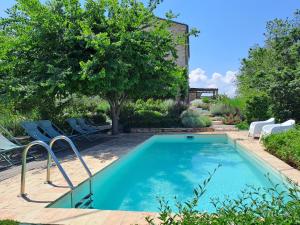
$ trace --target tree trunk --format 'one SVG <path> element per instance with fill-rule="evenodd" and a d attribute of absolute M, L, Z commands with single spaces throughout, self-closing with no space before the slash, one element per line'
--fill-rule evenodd
<path fill-rule="evenodd" d="M 124 94 L 123 94 L 119 97 L 107 97 L 107 99 L 110 105 L 111 114 L 112 124 L 112 134 L 115 135 L 119 133 L 119 120 L 120 110 L 123 104 L 126 99 L 126 95 Z"/>
<path fill-rule="evenodd" d="M 112 125 L 112 134 L 115 135 L 119 133 L 119 128 L 118 124 L 119 122 L 119 118 L 120 110 L 118 109 L 119 107 L 115 105 L 111 105 L 110 107 L 111 107 Z"/>

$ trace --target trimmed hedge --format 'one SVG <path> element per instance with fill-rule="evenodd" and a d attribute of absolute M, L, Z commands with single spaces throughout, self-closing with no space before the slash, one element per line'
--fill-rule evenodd
<path fill-rule="evenodd" d="M 296 129 L 292 129 L 286 132 L 279 133 L 277 134 L 273 134 L 264 138 L 263 141 L 267 151 L 268 151 L 279 158 L 286 162 L 290 165 L 298 169 L 300 169 L 300 126 L 297 126 Z"/>

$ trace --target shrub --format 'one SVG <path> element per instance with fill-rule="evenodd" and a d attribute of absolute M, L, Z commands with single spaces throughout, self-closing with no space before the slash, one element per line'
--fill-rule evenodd
<path fill-rule="evenodd" d="M 19 222 L 13 221 L 15 220 L 0 220 L 0 225 L 19 225 Z"/>
<path fill-rule="evenodd" d="M 250 123 L 254 121 L 258 121 L 263 120 L 270 118 L 270 101 L 268 96 L 264 94 L 259 93 L 252 96 L 246 101 L 245 114 L 246 120 L 247 118 L 248 123 Z"/>
<path fill-rule="evenodd" d="M 103 125 L 108 123 L 107 120 L 107 116 L 104 114 L 95 114 L 97 115 L 92 115 L 85 117 L 94 124 L 97 125 Z"/>
<path fill-rule="evenodd" d="M 186 127 L 193 128 L 198 128 L 207 127 L 211 125 L 211 121 L 209 118 L 209 117 L 203 115 L 199 112 L 196 110 L 188 109 L 181 114 L 181 120 L 182 124 Z"/>
<path fill-rule="evenodd" d="M 222 108 L 222 104 L 223 106 L 224 107 L 228 109 L 222 109 L 226 111 L 226 110 L 228 111 L 222 114 L 225 115 L 223 114 L 234 113 L 239 113 L 242 117 L 245 111 L 246 99 L 241 97 L 229 98 L 228 96 L 224 95 L 219 95 L 217 99 L 210 102 L 214 103 L 213 105 L 217 105 L 217 109 L 221 111 L 219 114 L 223 112 L 222 111 L 220 108 Z"/>
<path fill-rule="evenodd" d="M 300 191 L 299 187 L 291 183 L 290 186 L 281 191 L 279 186 L 271 183 L 272 187 L 264 189 L 250 186 L 241 192 L 237 199 L 229 199 L 222 202 L 217 199 L 211 199 L 211 204 L 215 209 L 216 213 L 208 213 L 197 210 L 197 206 L 198 206 L 202 197 L 205 193 L 215 171 L 194 190 L 192 199 L 185 202 L 179 202 L 175 197 L 177 211 L 175 213 L 164 198 L 159 198 L 160 208 L 160 212 L 158 217 L 159 221 L 147 216 L 146 221 L 151 225 L 204 225 L 213 224 L 217 225 L 221 224 L 228 225 L 246 225 L 250 224 L 255 225 L 294 225 L 299 224 L 300 218 Z M 287 200 L 286 196 L 290 196 Z"/>
<path fill-rule="evenodd" d="M 179 118 L 182 112 L 188 108 L 187 104 L 186 104 L 183 102 L 179 102 L 172 100 L 165 100 L 163 104 L 165 104 L 167 109 L 167 113 L 168 117 L 170 117 Z"/>
<path fill-rule="evenodd" d="M 272 111 L 276 118 L 280 121 L 285 121 L 293 117 L 296 120 L 300 120 L 300 78 L 299 67 L 290 65 L 277 71 L 273 76 L 275 79 L 270 87 L 270 91 L 268 94 L 271 99 L 271 105 Z M 288 56 L 292 58 L 297 54 L 298 58 L 300 55 L 300 51 L 295 51 L 298 53 L 295 53 L 294 47 L 290 48 L 283 48 L 285 53 L 281 54 L 290 54 L 294 56 Z M 290 39 L 294 41 L 294 46 L 298 46 L 298 42 L 293 38 Z M 298 61 L 295 61 L 295 65 L 298 65 Z M 288 61 L 288 65 L 289 63 L 292 61 Z"/>
<path fill-rule="evenodd" d="M 298 125 L 297 128 L 284 132 L 276 134 L 273 134 L 268 136 L 263 139 L 263 142 L 266 148 L 266 150 L 289 164 L 294 167 L 298 169 L 300 169 L 300 128 Z"/>
<path fill-rule="evenodd" d="M 199 106 L 204 103 L 203 102 L 201 99 L 196 99 L 190 102 L 191 106 L 193 106 L 197 108 L 201 108 Z"/>
<path fill-rule="evenodd" d="M 224 103 L 232 107 L 237 109 L 242 115 L 245 110 L 246 102 L 245 98 L 240 97 L 236 97 L 234 98 L 226 98 L 223 100 L 223 104 Z"/>
<path fill-rule="evenodd" d="M 238 114 L 229 114 L 225 115 L 223 119 L 223 123 L 227 125 L 234 125 L 240 123 L 242 121 L 240 115 Z"/>
<path fill-rule="evenodd" d="M 0 125 L 6 129 L 14 136 L 22 135 L 24 134 L 24 130 L 20 127 L 20 122 L 27 120 L 36 120 L 40 119 L 40 115 L 39 114 L 36 110 L 32 110 L 31 112 L 23 113 L 24 114 L 21 113 L 12 106 L 14 105 L 8 104 L 0 104 Z M 8 134 L 3 134 L 6 135 Z"/>
<path fill-rule="evenodd" d="M 82 117 L 96 115 L 109 115 L 109 104 L 104 100 L 98 97 L 92 97 L 94 98 L 83 96 L 74 96 L 64 105 L 63 115 L 59 116 L 64 120 L 65 118 L 74 117 Z"/>
<path fill-rule="evenodd" d="M 235 124 L 235 128 L 236 127 L 241 130 L 249 130 L 249 125 L 246 121 L 242 121 L 242 122 Z"/>
<path fill-rule="evenodd" d="M 132 126 L 137 127 L 160 127 L 160 123 L 163 117 L 163 114 L 159 112 L 155 111 L 145 110 L 141 110 L 134 113 L 134 119 L 131 123 Z"/>
<path fill-rule="evenodd" d="M 235 108 L 229 105 L 227 105 L 223 103 L 215 103 L 217 104 L 213 104 L 210 108 L 210 112 L 215 116 L 222 116 L 228 114 L 234 114 L 238 111 Z"/>
<path fill-rule="evenodd" d="M 154 128 L 177 127 L 181 126 L 180 116 L 183 110 L 184 110 L 188 107 L 184 103 L 180 102 L 177 102 L 173 100 L 157 100 L 149 99 L 145 101 L 143 100 L 138 100 L 134 103 L 130 102 L 123 106 L 120 116 L 120 122 L 123 126 L 125 131 L 127 131 L 131 128 L 135 127 L 136 128 Z"/>
<path fill-rule="evenodd" d="M 202 98 L 203 103 L 207 103 L 207 104 L 211 102 L 211 98 L 205 96 L 205 97 Z"/>
<path fill-rule="evenodd" d="M 159 112 L 163 114 L 167 113 L 168 109 L 169 106 L 173 104 L 173 102 L 160 100 L 161 99 L 155 100 L 150 98 L 145 101 L 141 99 L 140 99 L 135 102 L 135 106 L 134 106 L 136 111 L 144 110 L 149 111 L 155 111 Z"/>
<path fill-rule="evenodd" d="M 209 109 L 209 104 L 205 103 L 201 100 L 199 99 L 197 99 L 191 102 L 191 106 L 196 108 Z"/>

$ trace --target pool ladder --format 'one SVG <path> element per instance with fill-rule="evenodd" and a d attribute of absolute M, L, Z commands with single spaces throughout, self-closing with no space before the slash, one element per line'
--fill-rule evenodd
<path fill-rule="evenodd" d="M 47 168 L 47 173 L 46 182 L 51 184 L 50 173 L 52 158 L 60 172 L 63 176 L 68 185 L 71 190 L 71 206 L 77 208 L 91 208 L 92 204 L 92 195 L 93 197 L 92 188 L 92 174 L 89 169 L 85 162 L 81 156 L 78 150 L 74 144 L 68 137 L 64 136 L 57 136 L 50 141 L 49 145 L 42 141 L 34 141 L 28 144 L 23 151 L 22 156 L 22 161 L 21 184 L 21 196 L 26 196 L 25 189 L 25 183 L 27 159 L 27 154 L 30 149 L 35 146 L 41 146 L 46 149 L 48 153 Z M 69 177 L 61 165 L 59 161 L 53 151 L 52 148 L 54 143 L 59 140 L 63 140 L 67 142 L 77 157 L 80 161 L 87 173 L 89 177 L 89 193 L 85 196 L 78 202 L 74 204 L 73 201 L 73 194 L 74 186 Z"/>

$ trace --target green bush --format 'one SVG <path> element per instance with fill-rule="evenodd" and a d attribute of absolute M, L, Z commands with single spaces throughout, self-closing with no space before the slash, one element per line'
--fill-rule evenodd
<path fill-rule="evenodd" d="M 180 115 L 187 107 L 186 105 L 180 102 L 177 102 L 173 100 L 159 100 L 149 99 L 145 101 L 140 99 L 135 102 L 136 103 L 130 102 L 123 106 L 120 115 L 120 122 L 123 126 L 124 130 L 127 131 L 131 128 L 156 128 L 177 127 L 181 127 Z"/>
<path fill-rule="evenodd" d="M 168 100 L 164 101 L 159 99 L 157 100 L 152 99 L 150 98 L 145 101 L 141 99 L 140 99 L 135 102 L 135 106 L 134 106 L 136 111 L 144 110 L 149 111 L 155 111 L 163 113 L 161 114 L 166 114 L 171 104 L 172 106 L 173 102 L 172 100 Z"/>
<path fill-rule="evenodd" d="M 215 103 L 217 104 L 213 104 L 210 108 L 210 111 L 212 115 L 217 116 L 222 116 L 228 114 L 236 114 L 237 111 L 236 108 L 233 107 L 229 105 L 222 103 Z"/>
<path fill-rule="evenodd" d="M 249 125 L 246 121 L 242 121 L 239 123 L 235 124 L 235 128 L 236 127 L 240 130 L 249 130 Z"/>
<path fill-rule="evenodd" d="M 107 116 L 104 114 L 98 114 L 94 115 L 86 116 L 85 118 L 92 122 L 93 124 L 98 125 L 103 125 L 108 123 L 107 120 Z"/>
<path fill-rule="evenodd" d="M 232 107 L 237 109 L 241 114 L 243 114 L 245 110 L 246 102 L 245 98 L 237 97 L 233 98 L 228 98 L 223 100 L 223 104 L 224 103 Z"/>
<path fill-rule="evenodd" d="M 220 225 L 300 225 L 300 190 L 298 186 L 293 184 L 281 191 L 279 186 L 275 184 L 270 188 L 263 189 L 259 187 L 254 187 L 250 186 L 241 192 L 237 199 L 229 199 L 222 202 L 217 199 L 211 199 L 211 203 L 216 212 L 212 213 L 202 212 L 196 209 L 200 203 L 201 199 L 205 193 L 215 171 L 203 182 L 203 183 L 196 188 L 194 190 L 192 199 L 185 202 L 180 202 L 175 198 L 177 210 L 174 212 L 167 201 L 163 198 L 159 198 L 160 208 L 160 212 L 157 220 L 151 217 L 146 217 L 146 221 L 151 225 Z M 286 196 L 290 196 L 287 200 Z"/>
<path fill-rule="evenodd" d="M 276 134 L 273 134 L 268 136 L 263 139 L 263 142 L 266 148 L 266 150 L 289 164 L 294 167 L 298 169 L 300 169 L 300 128 L 298 125 L 297 128 L 284 132 Z"/>
<path fill-rule="evenodd" d="M 157 128 L 172 127 L 176 127 L 180 126 L 180 121 L 179 117 L 177 118 L 167 116 L 169 115 L 164 115 L 161 113 L 156 111 L 144 110 L 139 110 L 141 111 L 134 112 L 134 113 L 128 121 L 122 124 L 124 125 L 126 130 L 130 128 Z"/>
<path fill-rule="evenodd" d="M 219 115 L 223 115 L 232 113 L 233 114 L 238 114 L 242 116 L 244 115 L 246 102 L 245 98 L 240 97 L 230 98 L 228 96 L 224 95 L 219 95 L 217 99 L 211 101 L 212 105 L 212 111 L 218 114 Z"/>
<path fill-rule="evenodd" d="M 209 105 L 208 103 L 204 103 L 202 100 L 198 99 L 195 99 L 197 100 L 194 100 L 191 102 L 191 106 L 197 108 L 201 108 L 206 110 L 209 109 Z"/>
<path fill-rule="evenodd" d="M 32 110 L 31 112 L 23 113 L 23 114 L 18 111 L 14 108 L 12 104 L 1 104 L 0 102 L 0 125 L 10 132 L 13 136 L 23 135 L 24 134 L 24 130 L 20 127 L 20 122 L 27 120 L 36 120 L 40 119 L 40 115 L 39 114 L 36 110 Z M 6 134 L 5 134 L 3 135 L 8 135 Z"/>
<path fill-rule="evenodd" d="M 19 222 L 13 221 L 15 220 L 0 220 L 0 225 L 19 225 Z"/>
<path fill-rule="evenodd" d="M 161 126 L 161 122 L 163 118 L 163 114 L 159 112 L 155 111 L 145 110 L 140 110 L 134 113 L 134 121 L 132 121 L 132 125 L 133 125 L 136 127 L 159 127 Z"/>
<path fill-rule="evenodd" d="M 211 125 L 211 121 L 209 118 L 209 117 L 202 115 L 199 111 L 191 109 L 188 109 L 181 114 L 181 120 L 182 124 L 186 127 L 193 128 L 198 128 L 207 127 Z"/>
<path fill-rule="evenodd" d="M 176 118 L 178 119 L 183 111 L 187 109 L 188 108 L 187 104 L 186 104 L 182 102 L 177 102 L 173 100 L 167 100 L 163 103 L 166 104 L 168 110 L 167 111 L 167 116 L 172 118 Z"/>
<path fill-rule="evenodd" d="M 59 116 L 64 118 L 62 119 L 73 117 L 82 117 L 96 115 L 109 115 L 109 104 L 104 100 L 98 97 L 94 97 L 92 98 L 84 96 L 73 96 L 64 106 L 63 113 Z"/>
<path fill-rule="evenodd" d="M 205 97 L 202 98 L 203 103 L 207 103 L 207 104 L 211 102 L 211 98 L 205 96 Z"/>
<path fill-rule="evenodd" d="M 253 95 L 247 99 L 246 103 L 245 112 L 245 116 L 248 123 L 255 121 L 265 120 L 271 117 L 270 108 L 270 100 L 268 96 L 267 95 L 258 93 L 258 94 Z"/>

